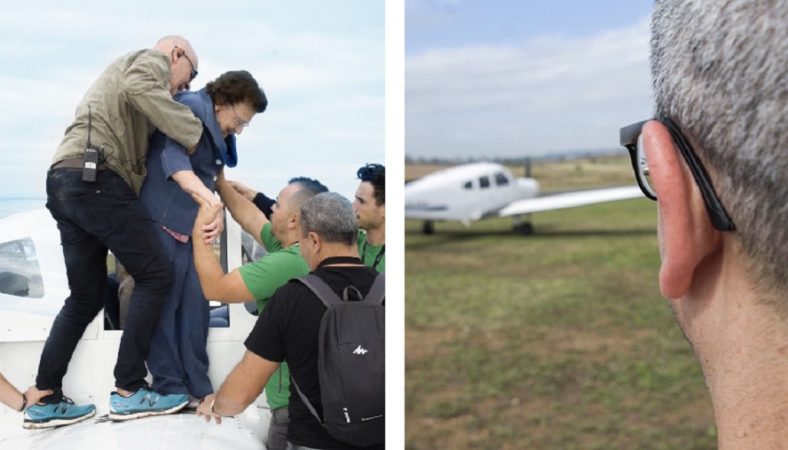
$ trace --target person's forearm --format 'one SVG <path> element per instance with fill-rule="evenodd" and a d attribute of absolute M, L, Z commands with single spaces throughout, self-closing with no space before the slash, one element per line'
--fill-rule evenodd
<path fill-rule="evenodd" d="M 260 232 L 265 224 L 269 222 L 265 215 L 250 201 L 237 191 L 224 180 L 219 180 L 217 183 L 217 189 L 221 197 L 222 201 L 230 212 L 233 218 L 245 231 L 251 235 L 259 242 L 260 238 Z"/>
<path fill-rule="evenodd" d="M 20 411 L 26 403 L 22 393 L 19 391 L 12 385 L 0 373 L 0 402 L 6 405 L 10 408 L 16 411 Z"/>
<path fill-rule="evenodd" d="M 219 201 L 214 195 L 212 191 L 205 186 L 203 182 L 199 179 L 193 171 L 189 170 L 180 170 L 172 174 L 171 178 L 178 184 L 181 189 L 187 193 L 198 195 L 210 203 L 214 204 Z"/>
<path fill-rule="evenodd" d="M 225 303 L 242 303 L 255 299 L 244 285 L 242 279 L 235 269 L 229 274 L 224 273 L 215 255 L 211 246 L 202 242 L 202 232 L 198 230 L 200 225 L 196 222 L 193 231 L 194 238 L 192 243 L 194 264 L 205 299 L 218 301 Z"/>
<path fill-rule="evenodd" d="M 197 233 L 193 233 L 195 238 L 192 243 L 194 263 L 197 274 L 206 299 L 213 300 L 217 299 L 222 280 L 225 275 L 210 245 L 206 245 L 202 241 L 197 239 Z"/>
<path fill-rule="evenodd" d="M 213 408 L 214 412 L 223 416 L 235 415 L 244 411 L 262 392 L 264 387 L 279 364 L 265 360 L 247 351 L 233 370 L 223 382 L 215 396 Z"/>
<path fill-rule="evenodd" d="M 243 412 L 248 407 L 251 402 L 245 404 L 239 401 L 234 401 L 226 395 L 217 395 L 214 402 L 213 411 L 222 416 L 234 416 Z"/>

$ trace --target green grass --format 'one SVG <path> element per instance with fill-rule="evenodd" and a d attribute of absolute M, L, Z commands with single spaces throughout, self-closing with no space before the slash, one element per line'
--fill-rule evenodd
<path fill-rule="evenodd" d="M 660 296 L 656 282 L 659 260 L 657 248 L 655 203 L 642 199 L 534 215 L 535 236 L 511 234 L 509 219 L 476 222 L 469 230 L 458 224 L 438 223 L 435 236 L 421 236 L 419 222 L 406 222 L 406 440 L 408 449 L 453 448 L 679 449 L 714 448 L 716 441 L 711 407 L 698 364 L 674 320 L 667 302 Z"/>

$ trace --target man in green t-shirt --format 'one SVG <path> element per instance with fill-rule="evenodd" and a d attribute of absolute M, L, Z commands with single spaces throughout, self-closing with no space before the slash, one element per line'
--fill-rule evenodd
<path fill-rule="evenodd" d="M 222 272 L 209 246 L 193 245 L 195 266 L 206 298 L 228 303 L 238 303 L 256 299 L 258 312 L 262 312 L 266 304 L 275 291 L 292 278 L 296 278 L 309 274 L 309 267 L 301 255 L 298 245 L 300 207 L 309 198 L 328 189 L 317 180 L 304 177 L 293 178 L 280 192 L 270 214 L 270 220 L 250 201 L 233 188 L 231 184 L 221 174 L 216 181 L 217 190 L 232 216 L 241 227 L 266 247 L 268 254 L 259 260 L 248 263 L 226 274 Z M 289 390 L 289 372 L 285 362 L 266 385 L 265 391 L 271 414 L 268 433 L 267 446 L 269 450 L 286 448 L 287 437 Z"/>
<path fill-rule="evenodd" d="M 353 207 L 359 228 L 358 245 L 359 254 L 364 264 L 375 269 L 379 272 L 385 272 L 385 167 L 380 164 L 368 164 L 357 170 L 357 175 L 361 182 L 356 192 Z"/>
<path fill-rule="evenodd" d="M 385 272 L 385 167 L 380 164 L 368 164 L 357 170 L 357 176 L 361 181 L 354 196 L 353 207 L 359 228 L 358 243 L 359 254 L 364 264 L 375 269 L 379 272 Z M 246 199 L 253 203 L 261 211 L 268 217 L 271 213 L 271 208 L 275 201 L 262 193 L 236 181 L 228 182 Z"/>

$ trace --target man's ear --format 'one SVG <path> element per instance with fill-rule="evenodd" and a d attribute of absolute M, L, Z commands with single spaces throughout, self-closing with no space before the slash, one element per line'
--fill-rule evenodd
<path fill-rule="evenodd" d="M 720 232 L 712 227 L 702 196 L 667 128 L 657 121 L 651 121 L 643 127 L 642 137 L 647 157 L 652 186 L 657 193 L 659 222 L 660 248 L 662 262 L 659 279 L 660 289 L 665 297 L 675 299 L 683 297 L 688 291 L 696 274 L 696 270 L 706 257 L 715 252 L 721 243 Z"/>
<path fill-rule="evenodd" d="M 290 229 L 297 229 L 299 225 L 299 214 L 300 213 L 296 212 L 292 214 L 291 214 L 287 222 L 287 228 Z"/>
<path fill-rule="evenodd" d="M 320 251 L 321 246 L 322 242 L 319 235 L 317 233 L 310 231 L 307 236 L 313 247 L 314 252 L 317 253 Z"/>

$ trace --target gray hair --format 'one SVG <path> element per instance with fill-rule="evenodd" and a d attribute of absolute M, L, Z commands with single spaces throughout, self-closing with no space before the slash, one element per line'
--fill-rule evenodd
<path fill-rule="evenodd" d="M 348 199 L 337 193 L 331 192 L 325 192 L 316 195 L 305 201 L 300 207 L 300 226 L 302 236 L 306 236 L 309 232 L 315 232 L 325 241 L 329 243 L 340 243 L 350 246 L 356 245 L 358 230 L 356 218 L 351 204 Z"/>
<path fill-rule="evenodd" d="M 730 0 L 722 2 L 702 0 L 657 0 L 653 14 L 651 46 L 651 63 L 657 115 L 670 117 L 681 127 L 706 167 L 713 173 L 714 187 L 736 226 L 753 280 L 767 292 L 785 292 L 788 283 L 788 191 L 788 73 L 788 0 Z"/>

